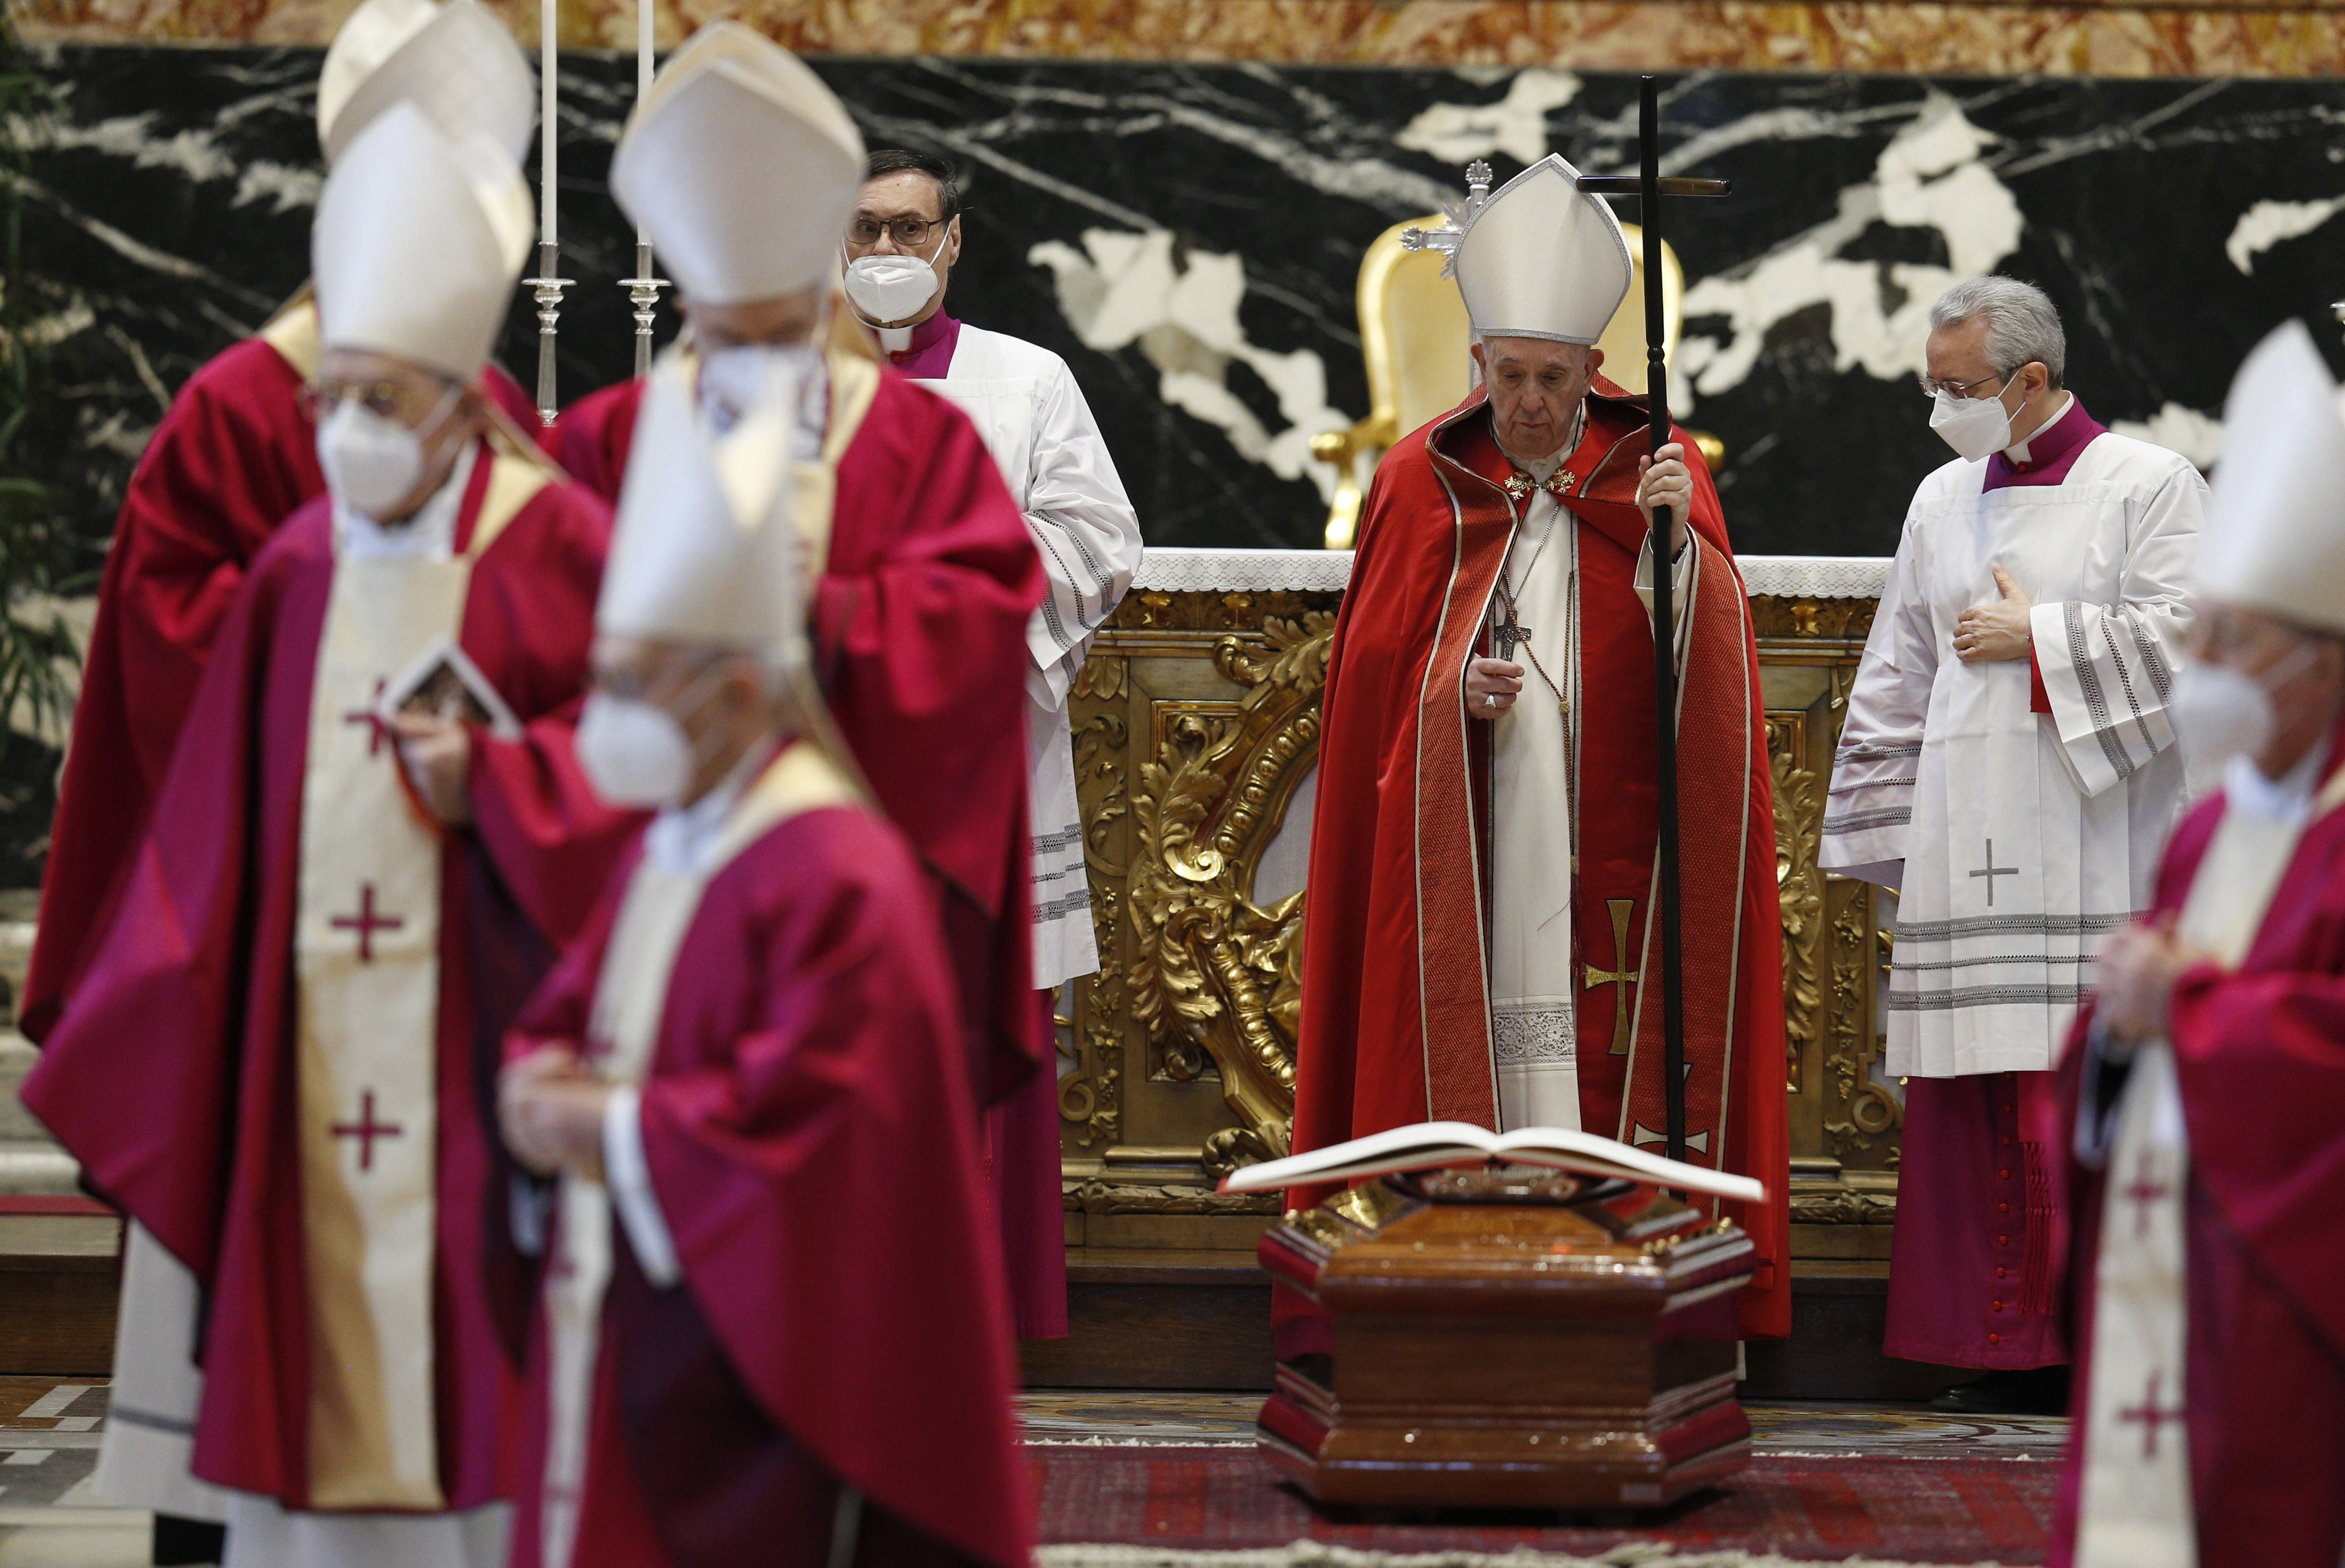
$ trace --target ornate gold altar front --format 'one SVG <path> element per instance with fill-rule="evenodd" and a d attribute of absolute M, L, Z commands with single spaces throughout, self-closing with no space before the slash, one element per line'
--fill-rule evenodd
<path fill-rule="evenodd" d="M 1289 809 L 1316 763 L 1320 690 L 1338 592 L 1155 591 L 1132 592 L 1097 642 L 1072 694 L 1075 757 L 1102 968 L 1061 996 L 1078 1058 L 1060 1082 L 1069 1242 L 1091 1247 L 1249 1248 L 1278 1207 L 1272 1198 L 1223 1199 L 1211 1187 L 1231 1167 L 1285 1153 L 1291 1124 L 1304 892 L 1300 887 L 1301 824 L 1285 838 Z M 1754 598 L 1774 781 L 1783 931 L 1795 1257 L 1885 1259 L 1894 1201 L 1902 1105 L 1878 1067 L 1888 941 L 1872 887 L 1817 870 L 1820 822 L 1839 723 L 1873 606 L 1870 600 Z"/>

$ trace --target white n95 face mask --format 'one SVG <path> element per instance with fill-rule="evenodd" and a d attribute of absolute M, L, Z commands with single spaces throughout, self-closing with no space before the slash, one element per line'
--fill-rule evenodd
<path fill-rule="evenodd" d="M 843 285 L 849 300 L 867 319 L 881 327 L 900 322 L 919 314 L 936 295 L 940 280 L 930 263 L 914 255 L 883 254 L 860 257 L 848 264 Z"/>
<path fill-rule="evenodd" d="M 2272 702 L 2262 684 L 2252 677 L 2224 665 L 2195 661 L 2179 671 L 2167 711 L 2181 748 L 2195 762 L 2215 764 L 2259 751 L 2269 738 L 2276 721 Z"/>
<path fill-rule="evenodd" d="M 680 723 L 664 708 L 640 699 L 615 697 L 597 691 L 589 694 L 573 741 L 575 755 L 590 784 L 609 805 L 627 809 L 651 809 L 677 804 L 690 786 L 694 769 L 694 749 Z"/>
<path fill-rule="evenodd" d="M 2317 656 L 2317 647 L 2305 643 L 2258 676 L 2222 664 L 2200 660 L 2188 663 L 2179 672 L 2167 711 L 2179 744 L 2194 763 L 2220 764 L 2236 756 L 2251 756 L 2266 746 L 2279 723 L 2272 690 L 2297 679 Z"/>
<path fill-rule="evenodd" d="M 322 471 L 333 494 L 360 513 L 376 521 L 411 493 L 424 471 L 424 439 L 449 415 L 462 390 L 452 387 L 421 429 L 413 430 L 349 398 L 340 401 L 317 430 L 317 449 Z"/>
<path fill-rule="evenodd" d="M 1946 389 L 1935 393 L 1929 424 L 1962 459 L 1977 461 L 2012 444 L 2010 414 L 1998 396 L 1971 399 L 1959 398 Z"/>

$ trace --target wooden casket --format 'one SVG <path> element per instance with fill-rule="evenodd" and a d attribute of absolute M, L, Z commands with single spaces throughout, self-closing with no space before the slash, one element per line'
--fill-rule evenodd
<path fill-rule="evenodd" d="M 1334 1321 L 1333 1356 L 1282 1366 L 1256 1431 L 1262 1450 L 1320 1502 L 1401 1507 L 1615 1509 L 1661 1506 L 1736 1472 L 1748 1462 L 1751 1426 L 1735 1396 L 1738 1353 L 1734 1294 L 1751 1277 L 1753 1249 L 1745 1233 L 1648 1187 L 1517 1168 L 1388 1175 L 1274 1226 L 1258 1249 L 1264 1268 L 1324 1305 Z"/>

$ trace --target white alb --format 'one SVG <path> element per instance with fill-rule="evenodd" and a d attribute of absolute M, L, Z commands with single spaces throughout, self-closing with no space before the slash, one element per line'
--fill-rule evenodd
<path fill-rule="evenodd" d="M 2081 975 L 2101 939 L 2148 904 L 2160 847 L 2184 798 L 2184 774 L 2167 711 L 2188 616 L 2187 592 L 2207 487 L 2185 458 L 2147 443 L 2106 432 L 2092 439 L 2060 483 L 1985 491 L 1987 461 L 1952 461 L 1927 476 L 1916 492 L 1849 700 L 1822 826 L 1822 865 L 1900 889 L 1889 1014 L 1887 1071 L 1932 1077 L 2048 1067 L 2073 1017 Z M 1996 565 L 2031 599 L 2032 651 L 2052 712 L 2033 712 L 2028 659 L 1964 663 L 1952 644 L 1963 611 L 2000 598 Z"/>
<path fill-rule="evenodd" d="M 1094 634 L 1121 602 L 1140 563 L 1142 546 L 1138 520 L 1073 374 L 1059 356 L 1034 344 L 962 324 L 946 378 L 921 382 L 969 413 L 1024 515 L 1049 577 L 1049 595 L 1031 618 L 1028 632 L 1028 744 L 1033 878 L 1034 985 L 1047 989 L 1097 969 L 1098 957 L 1075 784 L 1067 698 Z"/>

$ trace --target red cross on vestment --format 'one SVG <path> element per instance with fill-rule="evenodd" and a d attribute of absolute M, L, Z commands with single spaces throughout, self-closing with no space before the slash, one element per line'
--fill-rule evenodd
<path fill-rule="evenodd" d="M 2153 1156 L 2148 1149 L 2139 1152 L 2135 1180 L 2123 1190 L 2123 1196 L 2135 1206 L 2135 1236 L 2137 1239 L 2146 1238 L 2151 1206 L 2164 1199 L 2171 1190 L 2167 1185 L 2152 1181 Z"/>
<path fill-rule="evenodd" d="M 330 1130 L 336 1138 L 355 1137 L 360 1139 L 360 1168 L 361 1171 L 371 1171 L 373 1143 L 377 1138 L 392 1138 L 404 1135 L 401 1125 L 377 1121 L 375 1115 L 375 1095 L 371 1089 L 362 1093 L 360 1119 L 355 1123 L 335 1123 Z"/>
<path fill-rule="evenodd" d="M 380 717 L 373 705 L 364 708 L 346 711 L 340 717 L 345 725 L 363 724 L 369 727 L 371 732 L 368 745 L 368 755 L 375 756 L 388 733 L 388 727 Z M 375 685 L 375 698 L 378 704 L 387 687 L 387 680 L 379 679 Z"/>
<path fill-rule="evenodd" d="M 2138 1423 L 2144 1426 L 2144 1461 L 2157 1458 L 2160 1426 L 2168 1422 L 2181 1422 L 2188 1412 L 2180 1406 L 2166 1408 L 2159 1405 L 2159 1392 L 2163 1371 L 2152 1370 L 2141 1405 L 2120 1411 L 2118 1419 L 2125 1423 Z"/>
<path fill-rule="evenodd" d="M 332 916 L 330 923 L 333 928 L 353 930 L 359 934 L 359 956 L 361 963 L 371 963 L 373 956 L 371 946 L 372 936 L 376 931 L 397 931 L 404 926 L 403 917 L 378 915 L 375 908 L 375 891 L 371 883 L 362 885 L 360 910 L 356 916 Z"/>

